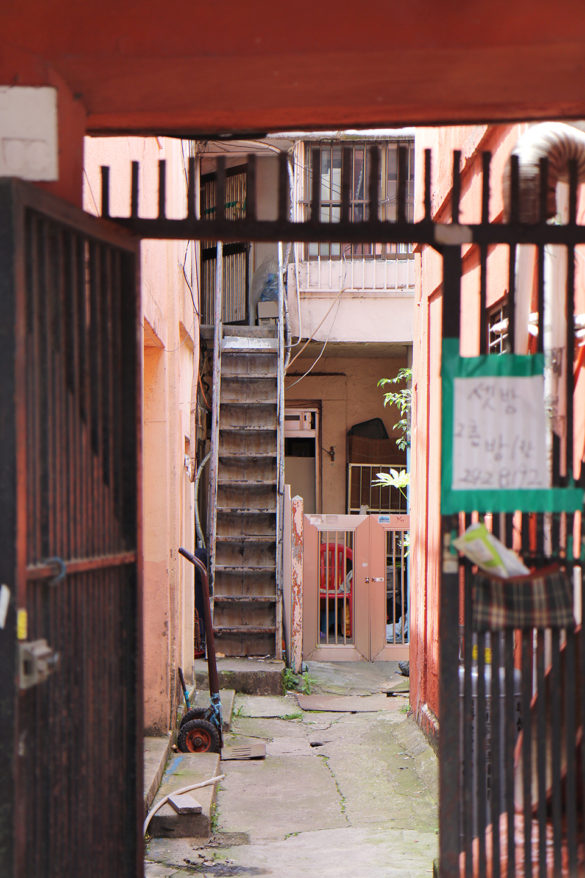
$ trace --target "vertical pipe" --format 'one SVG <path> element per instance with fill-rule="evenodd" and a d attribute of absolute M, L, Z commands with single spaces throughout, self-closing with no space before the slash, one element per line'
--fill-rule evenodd
<path fill-rule="evenodd" d="M 561 875 L 562 849 L 562 827 L 561 774 L 561 713 L 560 644 L 559 629 L 552 629 L 551 644 L 552 656 L 550 677 L 552 698 L 550 707 L 552 718 L 552 724 L 550 748 L 552 772 L 552 813 L 553 833 L 554 875 Z"/>
<path fill-rule="evenodd" d="M 257 162 L 256 155 L 250 154 L 247 160 L 247 174 L 246 197 L 246 219 L 253 222 L 257 217 L 256 212 L 257 210 L 256 205 L 257 203 L 256 194 Z"/>
<path fill-rule="evenodd" d="M 278 246 L 278 354 L 277 367 L 278 371 L 277 390 L 278 397 L 277 412 L 277 485 L 276 523 L 277 531 L 277 546 L 276 569 L 277 573 L 276 590 L 276 617 L 275 622 L 276 630 L 275 657 L 281 658 L 282 630 L 283 568 L 283 530 L 282 523 L 284 519 L 284 465 L 285 461 L 284 444 L 285 404 L 284 369 L 285 357 L 284 312 L 284 269 L 283 244 L 279 241 Z M 288 168 L 286 162 L 286 155 L 282 154 L 285 161 L 281 164 L 281 168 L 286 174 L 286 184 L 288 187 Z"/>
<path fill-rule="evenodd" d="M 408 179 L 408 148 L 399 145 L 398 150 L 398 168 L 397 191 L 397 222 L 400 223 L 406 222 L 406 207 L 407 201 L 406 194 L 406 190 Z"/>
<path fill-rule="evenodd" d="M 546 766 L 547 762 L 548 731 L 546 722 L 547 712 L 547 694 L 545 678 L 545 630 L 539 630 L 537 636 L 536 672 L 537 692 L 538 696 L 536 707 L 537 745 L 536 751 L 538 770 L 537 782 L 538 792 L 538 806 L 537 811 L 539 846 L 538 859 L 539 870 L 538 874 L 539 878 L 547 878 L 547 859 L 546 844 L 547 822 L 547 808 L 546 804 L 547 788 Z"/>
<path fill-rule="evenodd" d="M 501 700 L 501 670 L 502 666 L 501 647 L 502 641 L 501 632 L 491 634 L 492 662 L 491 685 L 491 731 L 490 740 L 491 762 L 491 815 L 492 837 L 492 878 L 500 878 L 500 860 L 501 856 L 500 835 L 500 818 L 502 794 L 502 742 L 501 725 L 502 721 Z"/>
<path fill-rule="evenodd" d="M 531 836 L 532 824 L 532 731 L 531 708 L 532 686 L 532 629 L 522 632 L 521 640 L 522 684 L 522 712 L 523 722 L 522 753 L 522 782 L 524 829 L 524 867 L 527 875 L 532 875 L 532 840 Z"/>
<path fill-rule="evenodd" d="M 278 158 L 278 221 L 285 224 L 289 219 L 289 185 L 288 160 L 286 152 L 280 152 Z"/>
<path fill-rule="evenodd" d="M 379 209 L 379 180 L 380 158 L 380 152 L 378 146 L 371 146 L 370 151 L 369 182 L 369 201 L 368 218 L 370 222 L 377 222 L 379 219 L 378 213 Z"/>
<path fill-rule="evenodd" d="M 472 841 L 474 833 L 474 824 L 477 806 L 475 799 L 475 785 L 474 780 L 476 773 L 473 748 L 473 731 L 477 721 L 477 701 L 474 708 L 472 686 L 472 672 L 473 660 L 472 656 L 471 593 L 470 575 L 468 569 L 464 568 L 465 576 L 463 597 L 464 601 L 463 618 L 464 629 L 463 642 L 463 700 L 460 691 L 458 705 L 459 725 L 462 732 L 460 744 L 463 756 L 462 775 L 460 779 L 463 807 L 460 814 L 460 822 L 463 835 L 463 849 L 465 853 L 465 877 L 471 878 L 473 872 L 472 865 Z M 459 761 L 461 751 L 457 750 L 457 757 Z"/>
<path fill-rule="evenodd" d="M 431 195 L 431 182 L 432 176 L 431 153 L 431 149 L 425 149 L 424 158 L 424 215 L 425 221 L 432 221 Z"/>
<path fill-rule="evenodd" d="M 515 714 L 516 702 L 514 664 L 514 631 L 508 628 L 504 633 L 505 653 L 505 729 L 504 734 L 505 746 L 504 750 L 505 780 L 505 808 L 507 828 L 507 844 L 508 878 L 515 878 L 516 873 L 515 862 L 515 856 L 514 815 L 515 811 L 514 792 L 514 748 L 517 730 Z"/>
<path fill-rule="evenodd" d="M 214 309 L 214 333 L 212 397 L 211 438 L 211 452 L 209 476 L 208 497 L 209 556 L 208 560 L 209 580 L 212 587 L 215 579 L 215 564 L 217 516 L 218 468 L 221 370 L 222 317 L 223 283 L 223 243 L 218 241 L 216 247 L 216 267 Z"/>
<path fill-rule="evenodd" d="M 110 214 L 109 184 L 110 180 L 110 168 L 107 166 L 101 166 L 100 170 L 101 172 L 101 216 L 104 218 L 109 218 Z"/>
<path fill-rule="evenodd" d="M 566 634 L 564 662 L 561 667 L 562 673 L 561 689 L 564 693 L 564 715 L 566 758 L 566 780 L 565 805 L 569 875 L 577 875 L 577 815 L 576 811 L 577 803 L 576 770 L 576 717 L 575 713 L 576 701 L 580 696 L 576 689 L 575 683 L 576 679 L 575 633 L 573 629 L 567 629 Z"/>
<path fill-rule="evenodd" d="M 139 164 L 137 161 L 133 161 L 131 167 L 131 218 L 138 218 L 139 206 Z"/>
<path fill-rule="evenodd" d="M 196 188 L 197 184 L 196 165 L 196 160 L 194 155 L 190 155 L 188 159 L 187 192 L 187 217 L 190 219 L 195 219 L 196 215 Z"/>
<path fill-rule="evenodd" d="M 343 146 L 342 151 L 342 180 L 341 203 L 341 224 L 350 222 L 350 210 L 351 188 L 352 178 L 351 174 L 352 170 L 351 161 L 352 151 L 350 147 Z"/>
<path fill-rule="evenodd" d="M 515 244 L 511 244 L 509 248 L 509 267 L 508 290 L 508 324 L 509 348 L 511 352 L 515 352 L 515 324 L 516 304 L 515 300 L 516 280 L 516 270 L 517 248 Z M 517 155 L 512 155 L 510 169 L 510 224 L 514 224 L 518 222 L 519 207 L 519 163 Z"/>

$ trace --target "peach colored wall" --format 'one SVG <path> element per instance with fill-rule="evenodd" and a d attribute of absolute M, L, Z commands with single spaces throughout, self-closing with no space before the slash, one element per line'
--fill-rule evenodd
<path fill-rule="evenodd" d="M 415 297 L 415 340 L 413 348 L 413 437 L 411 505 L 412 554 L 415 573 L 413 577 L 411 637 L 411 702 L 419 719 L 424 722 L 425 711 L 438 712 L 438 609 L 440 566 L 440 355 L 442 312 L 442 259 L 431 247 L 423 247 L 417 256 L 420 266 Z M 502 173 L 508 156 L 527 125 L 465 126 L 418 130 L 416 135 L 417 167 L 423 167 L 423 149 L 432 149 L 433 168 L 431 201 L 434 219 L 451 221 L 450 191 L 453 149 L 461 149 L 461 222 L 477 222 L 481 219 L 482 151 L 492 152 L 491 177 L 490 221 L 498 221 L 503 216 Z M 461 351 L 463 355 L 475 355 L 479 349 L 479 298 L 480 270 L 478 249 L 467 245 L 463 250 L 462 280 Z M 487 307 L 501 300 L 508 288 L 508 260 L 506 247 L 496 247 L 489 251 L 487 274 Z M 577 255 L 577 312 L 585 310 L 585 291 L 582 254 Z M 576 420 L 583 419 L 585 404 L 585 377 L 582 373 L 577 386 Z M 423 180 L 420 174 L 416 181 L 415 203 L 420 213 Z M 581 196 L 579 212 L 584 216 L 585 206 Z"/>
<path fill-rule="evenodd" d="M 429 712 L 438 715 L 439 587 L 441 565 L 440 472 L 441 388 L 440 384 L 442 308 L 442 259 L 431 247 L 423 247 L 417 256 L 419 268 L 415 298 L 415 340 L 413 348 L 413 445 L 412 450 L 411 531 L 414 574 L 412 579 L 411 666 L 411 703 L 420 722 L 424 725 Z M 432 149 L 432 178 L 431 201 L 434 220 L 451 221 L 450 189 L 454 148 L 461 150 L 461 222 L 477 222 L 481 219 L 482 151 L 492 151 L 490 221 L 501 219 L 503 205 L 501 187 L 502 170 L 506 159 L 525 126 L 461 126 L 417 130 L 415 145 L 417 167 L 424 167 L 423 150 Z M 479 297 L 480 269 L 477 248 L 463 247 L 461 352 L 468 355 L 477 353 L 479 341 Z M 504 296 L 508 285 L 506 248 L 494 248 L 488 255 L 488 278 L 487 301 L 490 306 Z M 417 175 L 415 200 L 420 216 L 423 180 L 422 175 Z"/>
<path fill-rule="evenodd" d="M 177 667 L 181 666 L 188 681 L 192 679 L 193 645 L 193 567 L 176 552 L 181 544 L 192 551 L 194 543 L 193 487 L 185 468 L 185 454 L 196 439 L 191 435 L 190 412 L 193 366 L 198 360 L 198 326 L 195 322 L 192 299 L 182 270 L 186 255 L 186 274 L 189 279 L 193 245 L 178 241 L 144 241 L 141 245 L 141 281 L 144 328 L 144 487 L 143 491 L 144 557 L 144 718 L 146 731 L 162 732 L 171 727 L 178 698 Z M 184 209 L 186 149 L 183 156 L 182 141 L 162 138 L 87 138 L 84 192 L 87 209 L 96 212 L 99 201 L 99 164 L 111 165 L 111 214 L 128 214 L 131 160 L 141 162 L 140 215 L 155 215 L 157 202 L 157 163 L 160 158 L 167 161 L 167 215 L 179 216 Z"/>
<path fill-rule="evenodd" d="M 394 376 L 399 368 L 407 365 L 406 357 L 392 357 L 390 346 L 388 358 L 367 358 L 367 345 L 364 345 L 364 358 L 332 356 L 319 361 L 314 374 L 310 374 L 292 388 L 291 384 L 312 365 L 313 359 L 298 359 L 290 371 L 296 373 L 287 376 L 285 387 L 285 401 L 287 406 L 294 406 L 296 401 L 321 403 L 321 446 L 326 449 L 335 446 L 335 461 L 331 461 L 329 456 L 321 451 L 321 472 L 322 502 L 320 510 L 324 513 L 345 513 L 346 507 L 347 452 L 346 446 L 347 430 L 356 423 L 376 417 L 381 418 L 390 436 L 396 435 L 393 426 L 399 418 L 397 411 L 383 407 L 383 390 L 377 387 L 378 378 Z"/>

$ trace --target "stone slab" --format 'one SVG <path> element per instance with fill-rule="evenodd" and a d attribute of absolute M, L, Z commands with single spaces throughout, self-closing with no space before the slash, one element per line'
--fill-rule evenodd
<path fill-rule="evenodd" d="M 282 684 L 282 673 L 284 669 L 284 662 L 274 659 L 251 659 L 232 657 L 224 657 L 217 660 L 217 664 L 220 689 L 233 689 L 240 693 L 260 695 L 281 695 L 283 691 Z M 201 690 L 209 688 L 207 662 L 198 658 L 194 663 L 197 686 Z"/>
<path fill-rule="evenodd" d="M 383 694 L 364 696 L 306 695 L 297 694 L 296 699 L 301 709 L 307 711 L 326 711 L 355 713 L 362 712 L 397 711 L 408 702 L 403 699 L 389 697 Z M 402 705 L 400 700 L 405 701 Z"/>
<path fill-rule="evenodd" d="M 295 696 L 291 694 L 284 696 L 261 696 L 238 694 L 235 701 L 235 709 L 237 717 L 290 718 L 290 716 L 298 713 L 298 707 Z"/>
<path fill-rule="evenodd" d="M 154 837 L 172 837 L 176 838 L 193 837 L 209 837 L 211 830 L 211 811 L 216 795 L 216 784 L 192 791 L 202 806 L 202 812 L 198 814 L 179 815 L 168 802 L 153 816 L 149 828 L 149 834 Z M 191 784 L 198 783 L 221 774 L 219 754 L 211 753 L 187 754 L 179 753 L 171 758 L 164 773 L 160 787 L 154 801 L 154 806 L 168 794 Z"/>

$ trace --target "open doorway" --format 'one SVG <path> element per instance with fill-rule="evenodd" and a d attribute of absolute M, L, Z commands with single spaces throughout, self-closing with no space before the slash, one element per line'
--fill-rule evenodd
<path fill-rule="evenodd" d="M 291 487 L 291 496 L 303 496 L 305 512 L 310 514 L 318 512 L 320 494 L 319 485 L 319 408 L 314 406 L 311 407 L 287 408 L 285 414 L 285 480 Z"/>

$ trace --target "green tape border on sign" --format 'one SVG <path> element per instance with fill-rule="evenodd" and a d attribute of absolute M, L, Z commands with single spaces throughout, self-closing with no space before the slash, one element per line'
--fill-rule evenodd
<path fill-rule="evenodd" d="M 544 374 L 544 354 L 523 355 L 507 354 L 460 357 L 459 352 L 459 340 L 455 338 L 445 338 L 442 347 L 442 430 L 441 467 L 441 514 L 446 515 L 472 511 L 483 512 L 574 512 L 583 509 L 584 491 L 574 485 L 541 489 L 487 490 L 452 490 L 453 470 L 454 394 L 454 378 L 479 377 L 530 377 Z"/>

